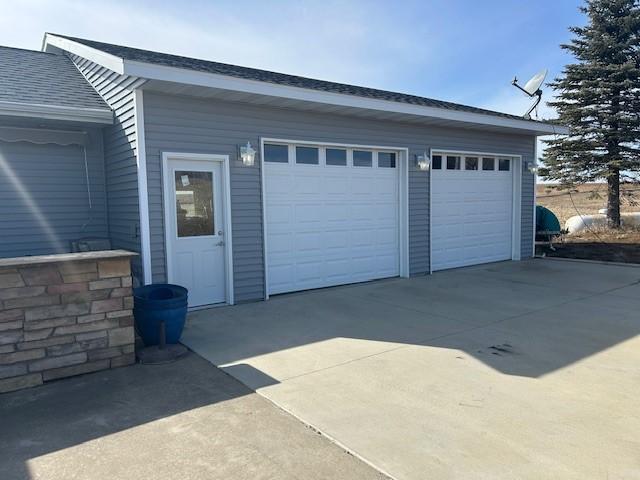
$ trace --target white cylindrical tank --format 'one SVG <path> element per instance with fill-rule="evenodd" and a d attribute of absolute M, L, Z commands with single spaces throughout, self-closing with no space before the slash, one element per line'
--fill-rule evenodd
<path fill-rule="evenodd" d="M 591 228 L 602 228 L 607 226 L 607 217 L 603 214 L 598 214 L 594 215 L 571 216 L 565 223 L 565 229 L 571 234 L 580 233 Z M 623 226 L 640 226 L 640 212 L 633 212 L 631 213 L 625 213 L 621 214 L 621 222 Z"/>

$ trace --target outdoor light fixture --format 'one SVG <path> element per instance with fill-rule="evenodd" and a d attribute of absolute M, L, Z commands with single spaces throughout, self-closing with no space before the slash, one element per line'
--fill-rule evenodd
<path fill-rule="evenodd" d="M 416 161 L 416 165 L 419 170 L 427 170 L 429 167 L 429 161 L 426 152 L 422 154 L 417 154 L 415 157 Z"/>
<path fill-rule="evenodd" d="M 530 173 L 535 174 L 537 173 L 538 169 L 537 165 L 535 163 L 531 161 L 527 161 L 525 165 L 526 168 Z"/>
<path fill-rule="evenodd" d="M 246 145 L 240 147 L 240 154 L 242 161 L 245 166 L 253 166 L 255 161 L 255 156 L 256 152 L 248 140 Z"/>

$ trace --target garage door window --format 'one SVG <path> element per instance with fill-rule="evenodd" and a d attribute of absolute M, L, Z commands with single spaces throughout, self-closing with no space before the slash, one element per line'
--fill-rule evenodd
<path fill-rule="evenodd" d="M 327 148 L 326 151 L 326 165 L 331 166 L 347 166 L 347 153 L 345 149 L 341 149 Z"/>
<path fill-rule="evenodd" d="M 483 157 L 482 162 L 482 170 L 487 171 L 493 171 L 495 168 L 495 158 L 491 157 Z"/>
<path fill-rule="evenodd" d="M 264 159 L 266 162 L 279 163 L 288 163 L 288 145 L 266 144 L 264 146 Z"/>
<path fill-rule="evenodd" d="M 319 163 L 318 148 L 312 147 L 308 147 L 296 146 L 296 163 L 299 164 L 314 165 L 318 165 Z"/>
<path fill-rule="evenodd" d="M 432 155 L 431 170 L 438 170 L 445 169 L 449 171 L 495 171 L 508 172 L 512 170 L 512 163 L 516 157 L 505 157 L 483 156 L 479 154 L 458 154 L 445 154 L 439 153 Z"/>
<path fill-rule="evenodd" d="M 509 171 L 510 169 L 510 159 L 506 158 L 500 158 L 498 164 L 499 166 L 498 170 L 501 171 Z"/>
<path fill-rule="evenodd" d="M 378 167 L 383 168 L 396 168 L 396 154 L 392 152 L 378 152 Z"/>
<path fill-rule="evenodd" d="M 353 153 L 353 165 L 356 167 L 372 167 L 372 152 L 368 151 L 354 150 Z"/>
<path fill-rule="evenodd" d="M 459 156 L 447 156 L 447 170 L 460 170 L 461 168 L 461 157 Z"/>
<path fill-rule="evenodd" d="M 465 157 L 465 170 L 478 170 L 478 157 Z"/>

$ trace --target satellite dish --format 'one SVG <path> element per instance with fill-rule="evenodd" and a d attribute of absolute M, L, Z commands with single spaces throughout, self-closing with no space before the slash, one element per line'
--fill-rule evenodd
<path fill-rule="evenodd" d="M 542 90 L 540 89 L 546 77 L 548 70 L 544 69 L 534 75 L 523 87 L 518 84 L 517 76 L 512 82 L 513 85 L 530 97 L 537 97 L 534 103 L 527 111 L 524 115 L 524 118 L 529 119 L 531 118 L 531 113 L 536 109 L 542 98 Z"/>
<path fill-rule="evenodd" d="M 544 69 L 533 76 L 525 85 L 523 89 L 531 96 L 535 95 L 544 81 L 546 77 L 548 70 Z"/>

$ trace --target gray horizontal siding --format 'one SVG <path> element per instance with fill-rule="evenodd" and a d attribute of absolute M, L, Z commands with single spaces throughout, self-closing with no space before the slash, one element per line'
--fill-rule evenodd
<path fill-rule="evenodd" d="M 2 230 L 0 237 L 0 257 L 7 257 L 70 252 L 72 241 L 89 237 L 108 238 L 106 194 L 102 136 L 100 130 L 90 129 L 88 133 L 87 156 L 91 202 L 90 209 L 85 170 L 83 147 L 76 145 L 62 146 L 54 144 L 37 144 L 26 142 L 0 142 L 0 223 Z"/>
<path fill-rule="evenodd" d="M 144 81 L 136 78 L 120 75 L 79 56 L 68 54 L 71 59 L 87 80 L 114 111 L 115 123 L 103 130 L 107 196 L 109 210 L 108 221 L 112 246 L 137 252 L 141 252 L 137 168 L 136 154 L 137 156 L 134 92 Z M 142 269 L 140 257 L 136 257 L 132 263 L 134 274 L 140 282 L 142 278 Z"/>
<path fill-rule="evenodd" d="M 253 167 L 244 167 L 237 156 L 238 146 L 249 141 L 257 147 L 261 137 L 272 137 L 323 142 L 382 145 L 409 148 L 410 158 L 430 148 L 446 148 L 518 154 L 531 161 L 533 154 L 532 137 L 459 129 L 430 127 L 264 107 L 205 99 L 160 94 L 146 91 L 144 98 L 152 257 L 154 281 L 166 281 L 161 172 L 161 152 L 168 151 L 226 154 L 231 158 L 231 207 L 233 220 L 234 276 L 236 300 L 240 302 L 264 298 L 264 283 L 261 196 L 259 162 Z M 409 228 L 410 275 L 426 274 L 429 269 L 429 234 L 428 173 L 416 169 L 414 162 L 410 160 L 409 191 L 410 212 Z M 523 201 L 523 244 L 527 249 L 531 242 L 531 229 Z M 523 195 L 530 195 L 529 190 L 523 187 Z M 524 180 L 531 181 L 527 173 Z"/>
<path fill-rule="evenodd" d="M 534 212 L 534 204 L 535 176 L 530 172 L 523 168 L 521 190 L 522 188 L 521 203 L 521 258 L 529 258 L 533 256 L 534 242 L 534 234 L 533 232 L 535 223 Z M 531 161 L 535 160 L 536 137 L 531 137 L 529 140 L 529 154 L 522 161 Z"/>

